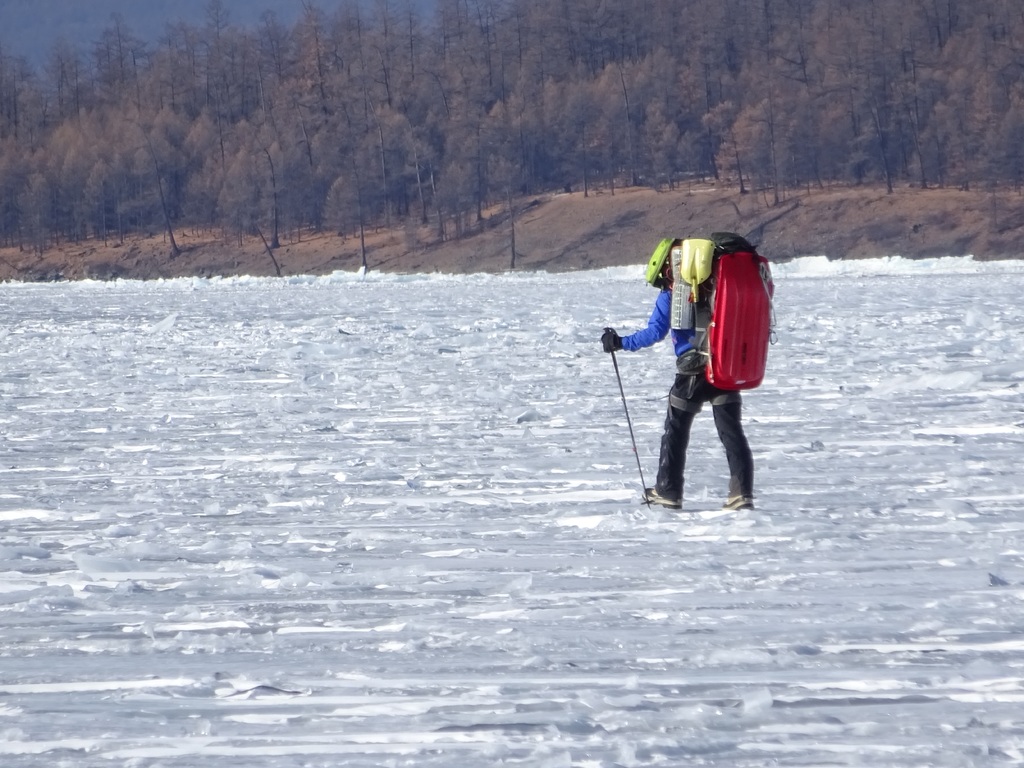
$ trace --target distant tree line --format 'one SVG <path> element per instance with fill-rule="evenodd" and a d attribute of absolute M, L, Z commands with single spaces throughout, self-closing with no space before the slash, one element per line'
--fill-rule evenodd
<path fill-rule="evenodd" d="M 458 238 L 494 205 L 511 207 L 519 197 L 552 190 L 614 190 L 619 184 L 671 188 L 691 180 L 719 180 L 762 195 L 772 205 L 796 190 L 837 183 L 969 187 L 984 184 L 1021 188 L 1024 177 L 1024 15 L 1019 0 L 439 0 L 428 19 L 408 0 L 345 2 L 327 11 L 310 1 L 290 28 L 268 13 L 254 29 L 232 26 L 220 0 L 211 0 L 203 21 L 174 23 L 157 42 L 138 39 L 116 16 L 87 52 L 58 43 L 38 70 L 0 50 L 0 245 L 44 250 L 53 243 L 166 231 L 173 250 L 175 229 L 263 236 L 269 248 L 310 229 L 358 235 L 370 227 L 431 226 L 440 239 Z"/>

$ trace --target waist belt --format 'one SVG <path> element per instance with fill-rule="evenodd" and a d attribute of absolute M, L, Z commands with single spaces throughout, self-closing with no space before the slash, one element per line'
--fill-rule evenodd
<path fill-rule="evenodd" d="M 701 412 L 704 401 L 686 399 L 670 393 L 669 402 L 671 407 L 681 411 L 695 414 Z M 742 403 L 741 393 L 737 391 L 731 391 L 718 394 L 709 400 L 712 406 L 719 406 L 734 403 Z"/>

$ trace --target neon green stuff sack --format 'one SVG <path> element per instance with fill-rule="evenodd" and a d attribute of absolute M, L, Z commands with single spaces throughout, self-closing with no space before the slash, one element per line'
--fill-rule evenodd
<path fill-rule="evenodd" d="M 705 239 L 690 238 L 682 241 L 678 270 L 675 275 L 676 280 L 685 282 L 691 286 L 691 301 L 697 301 L 697 286 L 708 278 L 711 274 L 715 249 L 715 245 L 713 241 Z"/>

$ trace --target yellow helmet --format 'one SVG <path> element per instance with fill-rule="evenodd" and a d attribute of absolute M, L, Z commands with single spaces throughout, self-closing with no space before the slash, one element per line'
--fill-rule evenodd
<path fill-rule="evenodd" d="M 664 265 L 671 251 L 673 244 L 677 242 L 678 238 L 666 238 L 661 240 L 655 249 L 648 263 L 645 276 L 648 283 L 655 287 L 663 287 L 659 283 Z"/>

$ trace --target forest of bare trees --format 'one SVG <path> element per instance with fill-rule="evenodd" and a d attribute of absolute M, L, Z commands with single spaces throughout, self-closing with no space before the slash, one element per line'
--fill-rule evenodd
<path fill-rule="evenodd" d="M 204 20 L 171 24 L 159 40 L 140 40 L 116 17 L 86 51 L 58 43 L 38 69 L 0 49 L 0 245 L 44 250 L 54 243 L 166 232 L 173 251 L 175 230 L 261 236 L 273 250 L 284 236 L 314 229 L 359 234 L 368 227 L 431 226 L 440 239 L 456 238 L 488 209 L 543 191 L 609 189 L 625 184 L 667 188 L 696 179 L 715 179 L 779 202 L 794 190 L 833 184 L 862 184 L 1020 188 L 1024 180 L 1024 9 L 1019 0 L 439 0 L 428 19 L 408 0 L 306 4 L 300 20 L 288 27 L 268 13 L 254 29 L 232 25 L 220 0 L 210 0 Z"/>

